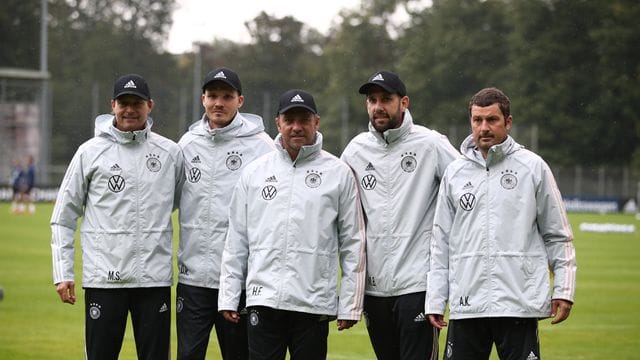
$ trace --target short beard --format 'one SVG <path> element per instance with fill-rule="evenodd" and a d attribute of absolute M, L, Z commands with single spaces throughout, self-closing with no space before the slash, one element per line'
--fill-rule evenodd
<path fill-rule="evenodd" d="M 400 111 L 399 116 L 389 116 L 389 114 L 385 114 L 390 117 L 387 123 L 384 127 L 381 127 L 377 126 L 374 119 L 370 119 L 372 126 L 380 133 L 384 133 L 385 131 L 399 127 L 402 121 L 402 111 L 401 113 Z"/>

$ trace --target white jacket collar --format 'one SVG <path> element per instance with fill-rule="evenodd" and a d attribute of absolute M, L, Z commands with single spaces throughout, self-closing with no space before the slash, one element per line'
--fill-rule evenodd
<path fill-rule="evenodd" d="M 406 109 L 404 113 L 402 124 L 398 128 L 392 129 L 387 130 L 383 133 L 378 132 L 373 126 L 370 121 L 368 126 L 370 131 L 378 140 L 388 144 L 395 142 L 402 138 L 404 135 L 408 133 L 413 125 L 412 117 L 409 109 Z"/>
<path fill-rule="evenodd" d="M 292 161 L 294 165 L 299 162 L 303 162 L 314 157 L 321 152 L 322 148 L 323 140 L 322 134 L 317 131 L 315 143 L 311 145 L 306 145 L 302 147 L 297 156 L 295 160 Z M 291 159 L 290 155 L 284 147 L 282 143 L 282 138 L 281 134 L 278 134 L 275 139 L 276 149 L 280 151 L 281 155 L 287 159 Z"/>
<path fill-rule="evenodd" d="M 195 135 L 208 137 L 211 139 L 228 139 L 253 135 L 264 131 L 263 119 L 257 115 L 237 112 L 231 122 L 226 127 L 212 129 L 209 125 L 209 121 L 205 114 L 203 114 L 202 118 L 194 123 L 189 128 L 189 132 Z"/>
<path fill-rule="evenodd" d="M 97 137 L 106 137 L 116 142 L 125 144 L 130 143 L 141 143 L 145 142 L 153 124 L 152 118 L 148 116 L 145 128 L 141 130 L 131 131 L 121 131 L 115 127 L 115 116 L 110 114 L 103 114 L 105 115 L 100 115 L 96 118 L 95 123 L 94 135 Z"/>
<path fill-rule="evenodd" d="M 512 153 L 525 147 L 519 144 L 509 135 L 507 137 L 502 143 L 494 145 L 489 149 L 486 159 L 481 159 L 481 156 L 476 156 L 474 152 L 477 148 L 477 147 L 473 139 L 473 135 L 469 135 L 462 143 L 460 147 L 461 153 L 468 159 L 475 162 L 480 163 L 484 160 L 483 166 L 489 167 L 490 166 L 500 162 L 507 156 Z"/>

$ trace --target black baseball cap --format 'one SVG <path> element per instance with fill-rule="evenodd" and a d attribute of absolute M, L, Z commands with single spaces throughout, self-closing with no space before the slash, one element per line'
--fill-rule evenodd
<path fill-rule="evenodd" d="M 406 88 L 404 84 L 400 79 L 397 74 L 388 71 L 382 70 L 377 72 L 364 84 L 359 88 L 359 94 L 368 94 L 370 87 L 375 85 L 379 86 L 385 90 L 390 93 L 396 93 L 403 97 L 407 95 Z"/>
<path fill-rule="evenodd" d="M 233 71 L 229 69 L 224 67 L 220 67 L 210 71 L 206 76 L 203 81 L 202 88 L 203 94 L 208 84 L 215 81 L 220 81 L 226 83 L 234 89 L 240 94 L 242 94 L 242 89 L 240 80 L 237 74 Z"/>
<path fill-rule="evenodd" d="M 292 89 L 287 91 L 280 96 L 278 110 L 277 114 L 281 114 L 285 112 L 290 109 L 298 107 L 304 108 L 316 114 L 317 112 L 316 105 L 313 96 L 309 93 L 303 90 L 297 89 Z"/>
<path fill-rule="evenodd" d="M 137 96 L 146 100 L 150 100 L 151 98 L 150 92 L 147 83 L 142 76 L 135 74 L 127 74 L 117 79 L 114 85 L 113 98 L 114 100 L 121 96 L 129 94 Z"/>

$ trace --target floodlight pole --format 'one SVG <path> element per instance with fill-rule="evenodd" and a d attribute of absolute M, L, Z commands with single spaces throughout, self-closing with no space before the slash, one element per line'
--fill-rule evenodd
<path fill-rule="evenodd" d="M 38 172 L 41 183 L 48 185 L 50 180 L 49 175 L 49 165 L 51 160 L 50 151 L 51 126 L 49 116 L 49 103 L 48 76 L 44 76 L 48 73 L 48 4 L 47 0 L 41 0 L 41 21 L 40 44 L 40 70 L 42 74 L 41 98 L 40 103 L 41 108 L 40 115 L 40 131 L 40 152 L 38 162 Z"/>
<path fill-rule="evenodd" d="M 200 81 L 202 70 L 202 44 L 197 42 L 193 43 L 194 57 L 193 88 L 193 92 L 192 113 L 193 119 L 198 119 L 201 110 L 201 94 Z"/>

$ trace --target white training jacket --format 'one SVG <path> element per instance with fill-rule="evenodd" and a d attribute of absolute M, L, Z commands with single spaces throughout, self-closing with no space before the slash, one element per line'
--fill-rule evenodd
<path fill-rule="evenodd" d="M 210 129 L 206 115 L 200 120 L 191 125 L 188 132 L 179 140 L 185 159 L 185 170 L 186 180 L 182 188 L 179 216 L 180 226 L 180 239 L 178 253 L 178 283 L 215 289 L 219 288 L 220 262 L 228 225 L 228 212 L 232 191 L 243 169 L 256 158 L 275 149 L 274 141 L 265 133 L 262 118 L 252 114 L 243 114 L 238 112 L 229 125 L 223 128 Z"/>
<path fill-rule="evenodd" d="M 52 240 L 53 282 L 74 281 L 74 237 L 77 221 L 81 216 L 80 237 L 82 252 L 82 286 L 86 288 L 119 288 L 172 286 L 172 234 L 171 213 L 177 206 L 180 183 L 183 176 L 183 158 L 179 146 L 174 142 L 151 131 L 152 119 L 148 118 L 145 130 L 130 132 L 121 132 L 113 126 L 114 115 L 99 115 L 95 122 L 95 137 L 81 144 L 68 167 L 60 188 L 51 219 Z"/>
<path fill-rule="evenodd" d="M 438 187 L 446 166 L 460 155 L 444 135 L 419 125 L 414 124 L 410 112 L 406 109 L 401 127 L 388 130 L 381 134 L 369 123 L 369 132 L 359 134 L 346 147 L 341 157 L 353 170 L 357 178 L 366 218 L 367 232 L 367 278 L 366 295 L 388 297 L 426 291 L 426 275 L 429 264 L 429 246 Z"/>
<path fill-rule="evenodd" d="M 470 136 L 461 144 L 461 151 L 465 157 L 452 163 L 447 169 L 440 188 L 436 212 L 426 304 L 426 314 L 444 314 L 446 303 L 449 303 L 450 319 L 489 317 L 509 317 L 542 318 L 551 316 L 551 299 L 563 299 L 573 302 L 575 289 L 576 261 L 572 233 L 561 196 L 549 167 L 539 156 L 519 145 L 509 135 L 503 143 L 491 147 L 485 162 Z M 553 274 L 553 294 L 550 294 L 550 270 Z"/>
<path fill-rule="evenodd" d="M 366 266 L 364 222 L 355 179 L 349 167 L 337 158 L 322 149 L 322 135 L 317 131 L 315 144 L 303 147 L 294 162 L 282 146 L 280 134 L 275 139 L 277 150 L 259 158 L 247 166 L 235 187 L 230 208 L 229 230 L 223 254 L 218 305 L 219 310 L 237 311 L 241 293 L 246 281 L 246 305 L 271 307 L 275 309 L 333 316 L 346 320 L 357 320 L 361 319 Z M 337 290 L 340 277 L 339 297 Z"/>

